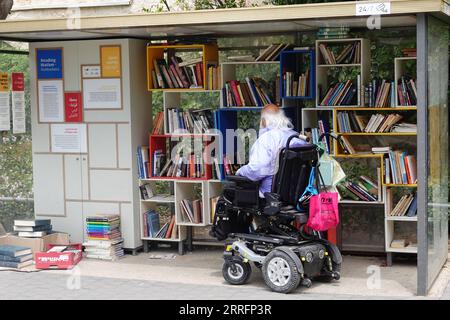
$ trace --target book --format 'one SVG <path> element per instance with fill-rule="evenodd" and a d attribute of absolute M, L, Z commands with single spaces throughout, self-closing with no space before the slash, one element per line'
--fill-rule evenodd
<path fill-rule="evenodd" d="M 18 257 L 26 255 L 32 254 L 32 252 L 31 248 L 20 246 L 13 245 L 9 245 L 3 244 L 5 245 L 0 245 L 0 255 L 11 257 Z"/>
<path fill-rule="evenodd" d="M 34 227 L 46 225 L 50 225 L 51 224 L 51 220 L 49 219 L 36 219 L 32 220 L 14 220 L 14 224 L 15 226 Z"/>
<path fill-rule="evenodd" d="M 9 262 L 20 262 L 18 263 L 24 262 L 29 260 L 33 260 L 33 254 L 24 254 L 26 255 L 16 256 L 18 257 L 13 257 L 6 255 L 0 255 L 0 261 Z"/>
<path fill-rule="evenodd" d="M 408 243 L 407 243 L 406 239 L 395 239 L 391 241 L 390 247 L 393 248 L 404 248 L 406 247 Z"/>
<path fill-rule="evenodd" d="M 29 266 L 33 264 L 33 260 L 26 260 L 28 261 L 20 262 L 4 261 L 0 261 L 0 267 L 8 268 L 12 268 L 19 269 Z"/>
<path fill-rule="evenodd" d="M 47 231 L 47 232 L 52 230 L 52 225 L 48 224 L 50 225 L 44 225 L 38 226 L 32 227 L 34 226 L 18 226 L 14 225 L 12 229 L 16 232 L 21 232 L 19 231 L 26 232 L 30 232 L 43 231 Z"/>
<path fill-rule="evenodd" d="M 48 234 L 47 233 L 46 231 L 30 231 L 32 232 L 26 231 L 22 231 L 18 232 L 18 234 L 19 237 L 36 238 L 42 237 Z"/>

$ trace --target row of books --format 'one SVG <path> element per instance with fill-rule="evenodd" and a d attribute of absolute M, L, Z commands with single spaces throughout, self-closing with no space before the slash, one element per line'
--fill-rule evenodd
<path fill-rule="evenodd" d="M 388 157 L 385 158 L 385 183 L 390 184 L 415 184 L 417 181 L 417 176 L 416 157 L 413 155 L 409 155 L 404 151 L 388 151 Z"/>
<path fill-rule="evenodd" d="M 312 143 L 317 145 L 320 142 L 324 145 L 325 149 L 328 154 L 331 152 L 331 148 L 330 139 L 329 137 L 323 137 L 321 141 L 319 141 L 320 136 L 325 133 L 329 133 L 330 132 L 330 128 L 329 121 L 326 117 L 321 117 L 318 121 L 318 126 L 313 128 L 306 128 L 304 133 L 309 139 Z"/>
<path fill-rule="evenodd" d="M 280 43 L 276 44 L 272 44 L 261 52 L 257 58 L 256 57 L 255 61 L 274 61 L 278 60 L 281 52 L 291 47 L 293 45 L 283 43 Z"/>
<path fill-rule="evenodd" d="M 144 226 L 143 233 L 144 231 L 144 237 L 156 238 L 163 239 L 178 239 L 178 227 L 175 222 L 175 216 L 176 215 L 172 214 L 168 217 L 164 217 L 167 221 L 161 226 L 162 221 L 161 215 L 157 213 L 153 210 L 149 210 L 143 214 Z"/>
<path fill-rule="evenodd" d="M 191 109 L 183 110 L 180 108 L 171 108 L 167 110 L 167 121 L 169 132 L 172 133 L 181 130 L 186 130 L 191 133 L 204 133 L 209 131 L 207 130 L 214 128 L 214 117 L 212 109 Z"/>
<path fill-rule="evenodd" d="M 405 48 L 401 49 L 401 51 L 404 57 L 415 57 L 417 56 L 416 49 L 417 48 Z"/>
<path fill-rule="evenodd" d="M 149 148 L 146 146 L 138 146 L 137 151 L 138 170 L 138 174 L 140 179 L 145 179 L 149 177 L 148 166 L 149 168 Z"/>
<path fill-rule="evenodd" d="M 202 154 L 198 154 L 193 153 L 184 155 L 179 153 L 173 158 L 169 160 L 164 163 L 160 162 L 155 169 L 153 175 L 154 177 L 158 176 L 163 177 L 172 177 L 199 178 L 203 178 L 207 177 L 207 170 L 209 170 L 208 166 L 205 162 Z M 161 150 L 156 150 L 155 153 L 161 154 Z"/>
<path fill-rule="evenodd" d="M 319 43 L 319 49 L 323 58 L 324 64 L 330 65 L 339 64 L 358 64 L 362 61 L 360 60 L 361 52 L 361 41 L 356 41 L 346 45 L 341 48 L 338 53 L 335 53 L 333 49 L 335 49 L 324 43 Z"/>
<path fill-rule="evenodd" d="M 365 201 L 372 202 L 377 201 L 381 198 L 379 185 L 367 176 L 363 175 L 359 177 L 360 178 L 345 181 L 337 185 L 337 188 L 342 198 L 357 201 Z"/>
<path fill-rule="evenodd" d="M 398 103 L 402 106 L 416 106 L 417 104 L 417 89 L 416 84 L 414 79 L 406 77 L 400 77 L 402 78 L 398 80 L 397 87 Z"/>
<path fill-rule="evenodd" d="M 339 132 L 345 133 L 360 132 L 371 133 L 375 133 L 392 132 L 394 126 L 404 117 L 398 114 L 372 114 L 369 119 L 367 115 L 359 115 L 354 112 L 337 112 L 337 119 Z"/>
<path fill-rule="evenodd" d="M 242 165 L 235 163 L 231 163 L 233 162 L 229 160 L 228 156 L 224 155 L 223 158 L 223 163 L 225 174 L 226 175 L 235 175 L 241 166 Z"/>
<path fill-rule="evenodd" d="M 212 179 L 218 180 L 222 180 L 222 175 L 219 163 L 219 161 L 218 157 L 214 156 L 212 158 L 211 156 L 212 162 L 212 169 L 211 171 Z"/>
<path fill-rule="evenodd" d="M 350 28 L 348 27 L 321 27 L 316 34 L 317 38 L 320 39 L 328 39 L 332 38 L 339 39 L 348 38 L 350 30 Z"/>
<path fill-rule="evenodd" d="M 203 71 L 203 58 L 201 57 L 184 62 L 180 57 L 172 56 L 167 61 L 164 59 L 154 59 L 153 61 L 152 80 L 154 89 L 164 89 L 171 88 L 169 89 L 188 88 L 201 88 L 204 86 Z M 207 64 L 207 69 L 211 66 L 215 66 L 218 64 L 213 62 Z"/>
<path fill-rule="evenodd" d="M 97 215 L 86 218 L 86 224 L 87 242 L 83 243 L 85 247 L 86 257 L 89 258 L 105 260 L 116 260 L 124 255 L 123 244 L 123 240 L 120 229 L 120 215 Z"/>
<path fill-rule="evenodd" d="M 222 90 L 223 92 L 223 100 L 222 102 L 224 107 L 247 106 L 257 106 L 261 107 L 272 102 L 270 94 L 269 84 L 260 78 L 254 78 L 246 77 L 245 82 L 237 81 L 235 80 L 227 81 L 225 85 Z"/>
<path fill-rule="evenodd" d="M 52 232 L 52 227 L 50 219 L 38 219 L 34 220 L 14 220 L 14 224 L 13 228 L 14 232 L 17 232 L 18 237 L 35 238 L 42 237 Z"/>
<path fill-rule="evenodd" d="M 395 107 L 395 97 L 394 82 L 388 80 L 382 79 L 374 79 L 364 88 L 365 98 L 364 105 L 369 107 L 382 108 L 391 107 Z"/>
<path fill-rule="evenodd" d="M 289 96 L 304 97 L 310 95 L 310 74 L 309 69 L 306 72 L 299 75 L 293 72 L 285 72 L 283 76 L 284 86 L 284 95 Z"/>
<path fill-rule="evenodd" d="M 197 224 L 199 224 L 203 222 L 202 213 L 203 212 L 202 207 L 202 200 L 200 199 L 188 200 L 190 199 L 183 199 L 180 203 L 180 208 L 181 218 L 183 222 L 187 222 Z"/>
<path fill-rule="evenodd" d="M 209 64 L 207 65 L 206 74 L 206 89 L 209 90 L 220 90 L 221 86 L 220 79 L 220 67 L 215 64 Z"/>
<path fill-rule="evenodd" d="M 394 208 L 392 208 L 392 190 L 387 188 L 387 195 L 386 193 L 388 205 L 387 211 L 389 216 L 402 216 L 413 217 L 417 215 L 417 195 L 413 193 L 406 194 L 401 197 Z"/>
<path fill-rule="evenodd" d="M 340 82 L 333 84 L 328 88 L 327 92 L 319 105 L 323 106 L 342 106 L 356 104 L 355 97 L 357 97 L 358 87 L 350 79 L 345 82 Z"/>
<path fill-rule="evenodd" d="M 211 218 L 211 222 L 213 222 L 215 217 L 217 203 L 220 197 L 221 196 L 218 196 L 210 198 L 211 214 L 210 212 Z"/>

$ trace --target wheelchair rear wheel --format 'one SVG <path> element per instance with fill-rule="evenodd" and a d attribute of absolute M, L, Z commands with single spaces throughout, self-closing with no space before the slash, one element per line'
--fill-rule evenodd
<path fill-rule="evenodd" d="M 288 293 L 296 289 L 300 282 L 301 278 L 299 274 L 295 263 L 291 257 L 285 253 L 278 250 L 274 250 L 268 255 L 264 261 L 262 268 L 262 272 L 265 283 L 270 287 L 273 291 L 281 293 Z"/>
<path fill-rule="evenodd" d="M 233 285 L 240 285 L 244 284 L 249 280 L 252 270 L 250 264 L 239 260 L 226 260 L 223 265 L 222 271 L 224 279 L 229 283 Z"/>

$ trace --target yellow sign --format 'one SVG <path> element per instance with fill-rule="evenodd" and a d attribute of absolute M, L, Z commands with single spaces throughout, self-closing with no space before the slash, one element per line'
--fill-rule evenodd
<path fill-rule="evenodd" d="M 3 92 L 8 92 L 9 90 L 9 78 L 8 73 L 0 73 L 0 91 Z"/>
<path fill-rule="evenodd" d="M 102 77 L 121 77 L 121 46 L 101 46 L 100 50 L 101 50 L 100 54 L 101 58 L 101 69 Z"/>

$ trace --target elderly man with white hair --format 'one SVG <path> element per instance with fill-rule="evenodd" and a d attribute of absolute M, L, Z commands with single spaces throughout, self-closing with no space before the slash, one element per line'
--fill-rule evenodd
<path fill-rule="evenodd" d="M 293 126 L 290 120 L 279 107 L 273 104 L 268 104 L 262 109 L 259 136 L 253 145 L 250 151 L 249 163 L 241 167 L 235 174 L 246 177 L 253 181 L 261 181 L 259 191 L 260 197 L 264 197 L 264 192 L 271 192 L 273 176 L 275 175 L 277 168 L 277 163 L 279 151 L 286 146 L 287 141 L 290 136 L 299 134 L 293 130 Z M 291 148 L 307 144 L 304 140 L 298 139 L 292 139 L 290 143 Z"/>

